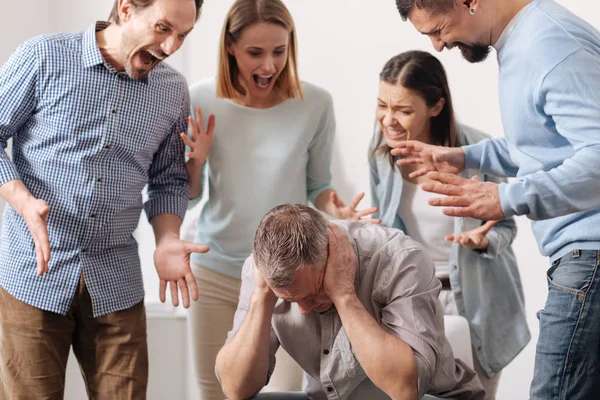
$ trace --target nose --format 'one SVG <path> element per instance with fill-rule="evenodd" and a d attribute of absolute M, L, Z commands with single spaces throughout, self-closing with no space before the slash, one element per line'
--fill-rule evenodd
<path fill-rule="evenodd" d="M 274 58 L 270 55 L 269 55 L 267 56 L 266 57 L 263 66 L 264 71 L 268 74 L 274 73 L 275 71 L 275 65 L 273 59 Z"/>
<path fill-rule="evenodd" d="M 387 109 L 382 120 L 382 124 L 387 127 L 392 125 L 394 120 L 393 121 L 393 116 L 390 110 L 388 109 Z"/>
<path fill-rule="evenodd" d="M 312 311 L 314 307 L 314 303 L 309 300 L 304 299 L 297 301 L 297 303 L 299 310 L 302 315 L 306 315 Z"/>
<path fill-rule="evenodd" d="M 181 47 L 182 43 L 182 42 L 178 37 L 170 36 L 164 40 L 161 45 L 161 48 L 164 53 L 168 56 L 172 55 L 173 54 Z"/>
<path fill-rule="evenodd" d="M 441 52 L 445 47 L 445 42 L 438 37 L 430 36 L 430 40 L 431 40 L 433 46 L 437 52 Z"/>

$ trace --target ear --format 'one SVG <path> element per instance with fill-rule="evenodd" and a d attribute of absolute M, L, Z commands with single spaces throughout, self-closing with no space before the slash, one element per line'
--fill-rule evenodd
<path fill-rule="evenodd" d="M 428 114 L 429 117 L 436 117 L 440 114 L 443 109 L 445 105 L 446 100 L 442 96 L 439 100 L 434 106 L 429 109 Z"/>
<path fill-rule="evenodd" d="M 478 0 L 461 0 L 462 2 L 462 7 L 464 7 L 467 11 L 474 10 L 476 11 L 478 6 Z"/>
<path fill-rule="evenodd" d="M 235 50 L 232 42 L 228 36 L 226 40 L 226 45 L 227 51 L 231 56 L 235 57 Z"/>
<path fill-rule="evenodd" d="M 131 18 L 133 11 L 133 6 L 130 1 L 131 0 L 119 0 L 119 6 L 118 8 L 119 18 L 121 22 L 126 22 L 131 19 Z"/>

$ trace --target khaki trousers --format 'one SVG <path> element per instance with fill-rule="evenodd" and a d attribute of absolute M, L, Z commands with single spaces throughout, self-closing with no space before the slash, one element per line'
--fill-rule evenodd
<path fill-rule="evenodd" d="M 16 299 L 0 287 L 0 400 L 58 400 L 63 398 L 64 394 L 66 366 L 71 346 L 79 363 L 89 398 L 98 400 L 145 399 L 148 376 L 148 361 L 145 308 L 142 302 L 132 308 L 97 318 L 93 317 L 91 300 L 82 276 L 68 315 L 64 316 L 33 307 Z"/>

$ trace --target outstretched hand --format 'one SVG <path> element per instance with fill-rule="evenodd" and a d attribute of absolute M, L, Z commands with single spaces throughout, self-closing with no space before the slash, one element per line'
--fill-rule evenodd
<path fill-rule="evenodd" d="M 445 236 L 445 241 L 452 241 L 459 244 L 468 249 L 473 250 L 485 250 L 489 245 L 489 241 L 486 235 L 498 221 L 487 221 L 486 223 L 472 230 L 462 232 Z"/>
<path fill-rule="evenodd" d="M 207 128 L 204 129 L 203 117 L 200 107 L 196 107 L 195 111 L 196 115 L 195 119 L 191 116 L 188 117 L 188 122 L 190 137 L 183 131 L 180 135 L 183 141 L 190 150 L 186 155 L 191 162 L 200 166 L 200 167 L 204 164 L 212 146 L 213 136 L 215 124 L 215 118 L 213 114 L 209 116 Z"/>
<path fill-rule="evenodd" d="M 469 217 L 487 221 L 500 220 L 505 219 L 500 200 L 498 184 L 491 182 L 480 182 L 476 176 L 472 179 L 466 179 L 459 176 L 448 173 L 434 172 L 428 172 L 427 176 L 432 180 L 437 182 L 422 183 L 421 188 L 425 191 L 448 196 L 434 198 L 429 200 L 429 204 L 433 206 L 438 206 L 447 207 L 442 210 L 445 215 L 457 217 Z"/>
<path fill-rule="evenodd" d="M 176 308 L 179 304 L 179 293 L 181 296 L 184 308 L 190 307 L 190 294 L 194 301 L 198 299 L 198 290 L 196 281 L 190 266 L 190 257 L 192 253 L 204 253 L 209 251 L 209 247 L 205 245 L 184 241 L 175 236 L 170 236 L 162 239 L 158 245 L 154 255 L 155 266 L 160 280 L 159 295 L 161 302 L 166 302 L 166 292 L 167 284 L 169 284 L 172 303 Z"/>
<path fill-rule="evenodd" d="M 367 223 L 377 224 L 381 223 L 381 219 L 371 218 L 364 218 L 378 211 L 378 207 L 373 207 L 362 210 L 356 210 L 357 206 L 364 197 L 364 192 L 358 194 L 349 205 L 345 205 L 339 198 L 336 192 L 332 191 L 330 194 L 330 200 L 334 207 L 334 215 L 337 219 L 355 221 L 359 221 Z"/>
<path fill-rule="evenodd" d="M 455 174 L 459 173 L 465 169 L 465 152 L 459 147 L 451 147 L 430 145 L 416 140 L 399 141 L 391 151 L 392 156 L 402 156 L 396 163 L 400 166 L 413 165 L 422 165 L 422 167 L 410 173 L 408 178 L 415 178 L 422 176 L 431 171 L 436 171 Z"/>

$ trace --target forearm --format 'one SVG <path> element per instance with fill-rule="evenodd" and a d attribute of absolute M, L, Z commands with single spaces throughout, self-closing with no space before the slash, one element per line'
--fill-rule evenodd
<path fill-rule="evenodd" d="M 474 144 L 461 147 L 465 154 L 465 169 L 473 168 L 487 174 L 499 177 L 515 177 L 519 168 L 513 161 L 509 152 L 507 143 L 505 139 L 486 139 Z"/>
<path fill-rule="evenodd" d="M 174 237 L 179 238 L 180 234 L 180 229 L 182 222 L 181 218 L 176 215 L 172 214 L 159 214 L 152 217 L 151 223 L 154 233 L 157 246 L 164 239 L 168 237 Z"/>
<path fill-rule="evenodd" d="M 223 391 L 230 400 L 246 399 L 257 393 L 265 384 L 268 376 L 269 358 L 269 347 L 271 320 L 276 299 L 272 299 L 261 296 L 253 295 L 250 304 L 250 308 L 239 330 L 232 339 L 219 352 L 216 359 L 216 367 L 221 383 Z"/>
<path fill-rule="evenodd" d="M 0 195 L 18 214 L 22 215 L 22 209 L 25 204 L 29 201 L 35 198 L 25 186 L 21 180 L 15 179 L 10 181 L 9 181 L 0 186 Z"/>
<path fill-rule="evenodd" d="M 336 205 L 331 201 L 331 193 L 335 191 L 331 189 L 327 189 L 320 193 L 316 198 L 315 205 L 318 210 L 322 211 L 335 218 L 338 218 Z"/>
<path fill-rule="evenodd" d="M 358 298 L 354 294 L 334 303 L 339 314 L 344 328 L 356 355 L 364 371 L 373 382 L 378 387 L 394 400 L 416 400 L 418 395 L 418 379 L 416 361 L 411 347 L 399 339 L 386 332 L 366 310 Z"/>
<path fill-rule="evenodd" d="M 186 169 L 188 178 L 188 182 L 190 187 L 190 193 L 189 198 L 194 199 L 198 197 L 202 194 L 202 178 L 203 166 L 204 162 L 200 164 L 192 160 L 188 160 L 186 163 Z"/>

